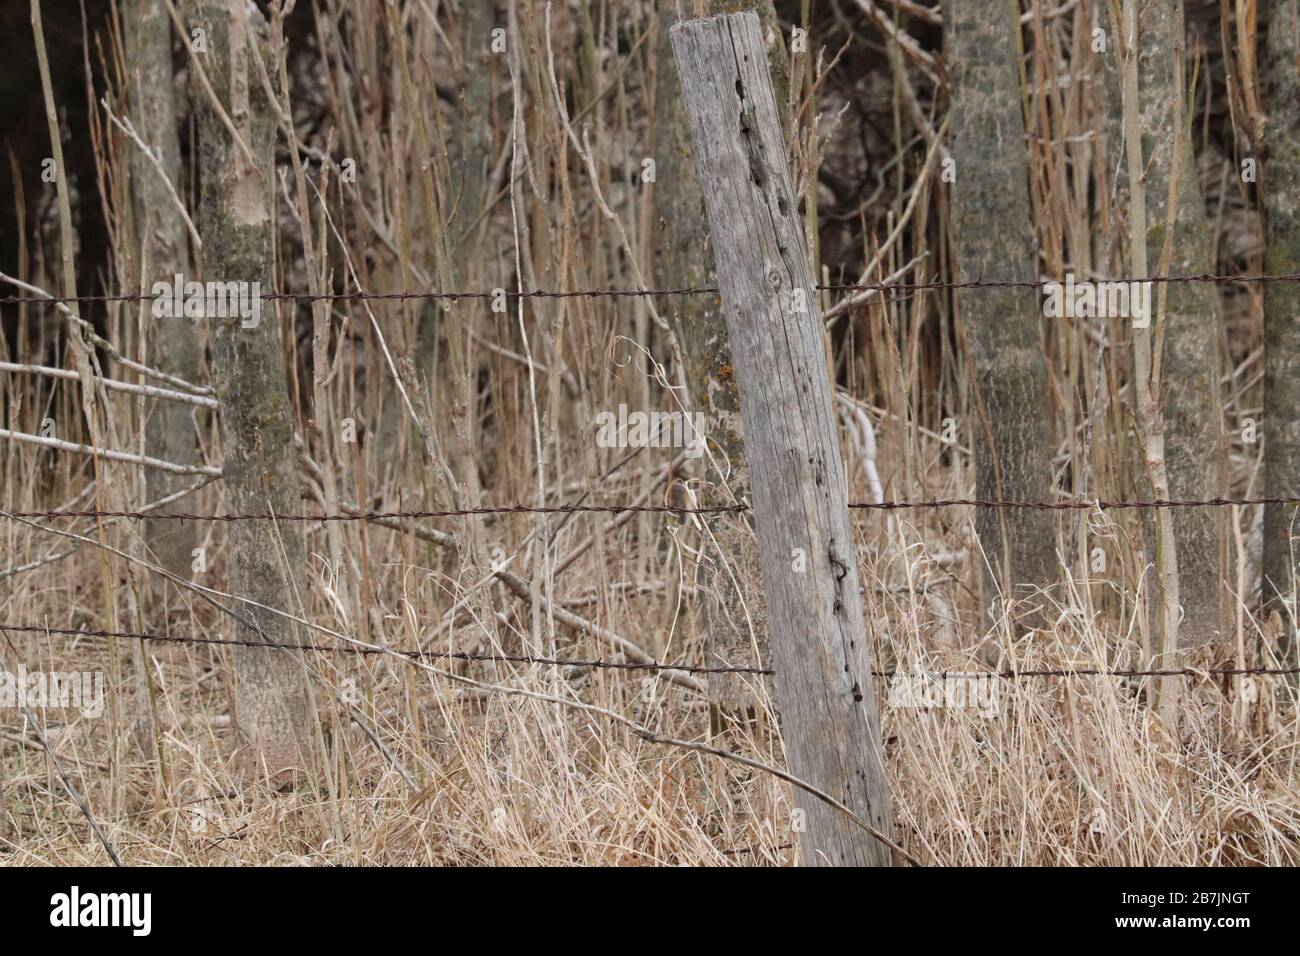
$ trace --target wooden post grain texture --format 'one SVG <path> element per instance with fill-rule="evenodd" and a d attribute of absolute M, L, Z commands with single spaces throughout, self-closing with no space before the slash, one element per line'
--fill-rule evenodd
<path fill-rule="evenodd" d="M 882 834 L 893 837 L 866 631 L 820 312 L 794 196 L 758 16 L 748 12 L 680 23 L 670 31 L 713 241 L 717 276 L 735 364 L 768 613 L 773 664 L 788 763 L 793 774 L 831 794 Z M 804 863 L 815 865 L 890 865 L 890 850 L 844 813 L 796 788 L 797 827 Z"/>

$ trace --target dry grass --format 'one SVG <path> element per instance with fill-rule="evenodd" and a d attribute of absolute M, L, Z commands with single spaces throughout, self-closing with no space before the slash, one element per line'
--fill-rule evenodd
<path fill-rule="evenodd" d="M 43 716 L 41 729 L 15 726 L 5 736 L 6 857 L 13 863 L 102 863 L 107 860 L 36 742 L 48 739 L 124 859 L 137 863 L 640 864 L 793 863 L 789 793 L 778 780 L 704 755 L 648 742 L 599 715 L 544 701 L 488 693 L 389 658 L 310 654 L 319 726 L 328 757 L 322 774 L 285 793 L 243 785 L 231 759 L 237 743 L 228 720 L 229 651 L 203 646 L 151 646 L 163 760 L 146 763 L 130 752 L 117 721 Z M 1138 680 L 1080 677 L 997 682 L 995 716 L 958 708 L 916 709 L 893 705 L 882 680 L 882 711 L 895 813 L 905 846 L 926 864 L 1295 864 L 1300 802 L 1295 775 L 1297 728 L 1294 707 L 1265 679 L 1243 694 L 1239 677 L 1190 681 L 1183 740 L 1176 739 L 1150 714 Z M 625 671 L 591 671 L 559 678 L 549 668 L 473 664 L 454 668 L 472 679 L 609 708 L 668 736 L 708 741 L 708 716 L 698 696 Z M 1132 641 L 1099 629 L 1076 604 L 1058 607 L 1055 627 L 1028 637 L 991 633 L 985 646 L 1006 646 L 1001 668 L 1129 666 Z M 375 542 L 380 641 L 393 646 L 451 647 L 415 623 L 438 617 L 438 575 Z M 878 660 L 935 672 L 983 669 L 980 653 L 933 651 L 945 630 L 919 592 L 890 594 L 876 623 Z M 13 637 L 28 669 L 128 671 L 132 656 L 103 642 Z M 51 626 L 93 622 L 94 610 L 79 607 L 76 561 L 69 560 L 44 582 L 8 596 L 5 619 L 37 620 L 55 606 L 66 609 Z M 673 613 L 670 598 L 652 595 L 611 603 L 606 624 L 630 634 L 646 614 Z M 219 635 L 220 623 L 207 607 L 177 612 L 176 627 Z M 509 630 L 470 622 L 459 631 L 456 647 L 492 649 L 490 634 Z M 729 742 L 758 759 L 780 763 L 779 746 L 768 736 Z M 588 643 L 561 641 L 560 653 L 571 657 L 600 653 Z M 350 722 L 338 701 L 357 702 L 360 722 Z M 1204 652 L 1190 664 L 1232 666 Z M 344 619 L 320 612 L 319 623 L 345 629 Z M 331 583 L 318 571 L 310 589 L 323 594 Z M 130 694 L 118 692 L 109 705 L 129 709 Z M 692 637 L 677 646 L 681 659 L 692 659 Z"/>

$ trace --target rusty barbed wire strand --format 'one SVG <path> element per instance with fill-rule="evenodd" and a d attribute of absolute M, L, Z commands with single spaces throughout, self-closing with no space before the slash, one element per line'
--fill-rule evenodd
<path fill-rule="evenodd" d="M 440 659 L 630 670 L 749 674 L 771 676 L 776 671 L 762 668 L 698 666 L 660 662 L 640 663 L 595 660 L 542 658 L 525 655 L 497 655 L 415 650 L 334 644 L 328 645 L 278 642 L 249 639 L 227 639 L 126 631 L 92 630 L 0 623 L 0 632 L 25 633 L 106 639 L 124 639 L 184 644 L 272 648 L 358 655 L 394 655 L 417 659 Z M 1161 677 L 1202 678 L 1240 676 L 1281 676 L 1300 675 L 1300 666 L 1286 667 L 1253 666 L 1236 668 L 1199 668 L 1195 667 L 1130 669 L 1076 668 L 1028 668 L 1015 670 L 933 671 L 871 670 L 873 676 L 888 679 L 900 676 L 942 681 L 993 678 L 1008 680 L 1045 677 L 1100 677 L 1123 678 Z"/>
<path fill-rule="evenodd" d="M 30 633 L 105 639 L 126 639 L 167 643 L 272 648 L 370 656 L 399 656 L 411 659 L 446 659 L 470 662 L 520 663 L 552 666 L 640 671 L 674 671 L 698 674 L 734 674 L 773 675 L 773 670 L 751 667 L 704 666 L 661 662 L 640 663 L 591 659 L 567 659 L 536 657 L 531 655 L 475 654 L 464 652 L 447 652 L 333 644 L 278 643 L 273 641 L 249 639 L 228 639 L 179 635 L 165 635 L 143 632 L 51 628 L 43 625 L 16 625 L 0 623 L 0 632 Z"/>
<path fill-rule="evenodd" d="M 788 843 L 767 847 L 757 845 L 745 846 L 726 849 L 721 849 L 717 852 L 724 856 L 735 856 L 761 854 L 769 850 L 774 851 L 780 851 L 793 849 L 793 844 Z"/>
<path fill-rule="evenodd" d="M 987 671 L 945 671 L 939 672 L 917 671 L 872 671 L 873 676 L 884 677 L 907 676 L 935 680 L 962 680 L 985 677 L 1009 680 L 1040 677 L 1103 677 L 1122 678 L 1167 677 L 1199 678 L 1261 675 L 1266 676 L 1281 676 L 1300 675 L 1300 666 L 1276 668 L 1258 666 L 1239 668 L 1200 668 L 1192 667 L 1170 668 L 1126 669 L 1080 668 L 1062 669 L 1031 668 L 1015 670 Z"/>
<path fill-rule="evenodd" d="M 319 514 L 255 512 L 210 514 L 169 512 L 165 513 L 99 510 L 93 509 L 65 509 L 36 512 L 0 510 L 0 517 L 31 519 L 86 518 L 112 518 L 132 519 L 141 518 L 205 522 L 230 522 L 248 520 L 267 520 L 312 523 L 383 520 L 404 520 L 480 516 L 517 513 L 524 514 L 621 513 L 625 512 L 706 514 L 711 513 L 729 513 L 749 510 L 745 505 L 717 506 L 694 508 L 647 505 L 570 505 L 542 506 L 512 505 L 436 511 L 401 511 L 367 512 L 363 514 L 341 513 L 323 513 Z"/>
<path fill-rule="evenodd" d="M 587 504 L 539 506 L 517 504 L 464 509 L 387 511 L 308 514 L 304 513 L 240 512 L 213 513 L 175 512 L 164 513 L 97 509 L 54 509 L 42 511 L 17 511 L 0 509 L 0 518 L 51 520 L 66 518 L 98 519 L 102 518 L 216 522 L 256 520 L 316 523 L 430 519 L 508 514 L 571 514 L 584 513 L 611 514 L 630 513 L 698 515 L 750 512 L 752 508 L 744 504 L 692 507 L 669 505 L 605 505 Z M 1195 499 L 1164 499 L 1117 501 L 1095 499 L 1087 501 L 1035 502 L 983 499 L 938 499 L 884 502 L 849 502 L 848 509 L 888 511 L 961 507 L 1074 511 L 1274 505 L 1300 505 L 1300 496 L 1259 496 L 1255 497 Z"/>
<path fill-rule="evenodd" d="M 538 289 L 512 291 L 504 288 L 472 291 L 443 291 L 437 290 L 376 292 L 354 291 L 333 293 L 267 292 L 258 294 L 261 301 L 398 301 L 433 299 L 452 301 L 496 298 L 519 299 L 617 298 L 662 297 L 684 295 L 719 294 L 717 286 L 690 286 L 675 288 L 651 289 L 598 289 L 563 291 Z M 815 290 L 827 292 L 907 292 L 972 289 L 1041 288 L 1060 281 L 1052 279 L 1018 280 L 993 280 L 974 279 L 960 281 L 896 282 L 815 284 Z M 1300 273 L 1237 275 L 1202 273 L 1137 278 L 1121 277 L 1086 281 L 1100 283 L 1152 282 L 1159 284 L 1182 283 L 1267 283 L 1300 281 Z M 23 304 L 115 303 L 152 301 L 164 296 L 144 293 L 66 296 L 16 295 L 0 297 L 0 305 Z"/>

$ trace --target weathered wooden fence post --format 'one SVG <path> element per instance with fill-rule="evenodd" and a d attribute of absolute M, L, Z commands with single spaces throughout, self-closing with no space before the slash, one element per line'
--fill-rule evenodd
<path fill-rule="evenodd" d="M 670 32 L 715 250 L 716 269 L 740 390 L 742 426 L 748 455 L 778 697 L 791 773 L 834 796 L 885 836 L 893 836 L 868 646 L 824 338 L 805 241 L 802 236 L 758 16 L 748 13 L 678 23 Z M 804 820 L 800 840 L 804 861 L 816 865 L 889 865 L 890 850 L 841 812 L 796 788 L 794 801 Z"/>

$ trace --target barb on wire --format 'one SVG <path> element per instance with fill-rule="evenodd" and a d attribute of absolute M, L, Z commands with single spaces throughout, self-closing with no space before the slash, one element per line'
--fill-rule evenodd
<path fill-rule="evenodd" d="M 264 301 L 397 301 L 434 299 L 451 301 L 498 298 L 521 299 L 616 298 L 664 297 L 682 295 L 719 294 L 717 286 L 692 286 L 688 287 L 654 289 L 526 290 L 501 289 L 469 291 L 428 290 L 380 292 L 349 291 L 314 294 L 302 292 L 265 292 L 259 297 Z M 895 282 L 822 284 L 814 286 L 818 291 L 847 293 L 872 291 L 887 293 L 969 289 L 1042 288 L 1056 281 L 1044 278 L 1032 280 L 990 280 L 976 279 L 959 281 Z M 1124 277 L 1105 280 L 1122 283 L 1142 281 L 1164 284 L 1179 283 L 1263 283 L 1300 281 L 1300 273 L 1237 275 L 1203 273 L 1194 274 L 1151 276 L 1138 279 Z M 160 296 L 141 293 L 65 296 L 12 295 L 0 298 L 0 304 L 79 303 L 104 303 L 152 301 Z"/>
<path fill-rule="evenodd" d="M 57 628 L 35 625 L 0 623 L 0 632 L 27 633 L 109 639 L 125 639 L 171 643 L 275 648 L 356 655 L 396 655 L 420 660 L 434 659 L 547 665 L 551 666 L 639 671 L 683 671 L 693 673 L 728 673 L 773 676 L 773 669 L 748 667 L 700 666 L 659 662 L 636 663 L 595 659 L 567 659 L 545 658 L 528 655 L 478 654 L 332 644 L 280 643 L 265 640 L 198 637 L 186 635 L 166 635 L 142 632 Z M 1018 670 L 915 672 L 893 669 L 872 671 L 873 676 L 889 679 L 899 676 L 922 676 L 932 680 L 966 680 L 982 677 L 1010 680 L 1046 677 L 1107 677 L 1116 678 L 1171 677 L 1199 678 L 1258 675 L 1281 676 L 1300 674 L 1300 667 L 1272 667 L 1256 666 L 1233 668 L 1154 668 L 1138 669 L 1068 668 L 1031 668 Z"/>
<path fill-rule="evenodd" d="M 41 511 L 18 511 L 0 510 L 0 517 L 40 520 L 67 518 L 107 518 L 213 522 L 256 520 L 317 523 L 380 520 L 410 520 L 512 514 L 636 513 L 698 515 L 747 512 L 752 509 L 746 504 L 691 507 L 668 505 L 611 505 L 579 504 L 548 506 L 535 506 L 519 504 L 447 510 L 421 510 L 326 513 L 317 514 L 258 512 L 194 513 L 171 512 L 162 514 L 92 509 L 60 509 Z M 1033 502 L 983 499 L 944 499 L 874 502 L 849 502 L 849 509 L 886 511 L 962 507 L 1002 509 L 1073 510 L 1107 510 L 1274 505 L 1300 505 L 1300 497 L 1288 496 L 1112 501 L 1097 499 L 1088 501 Z"/>

